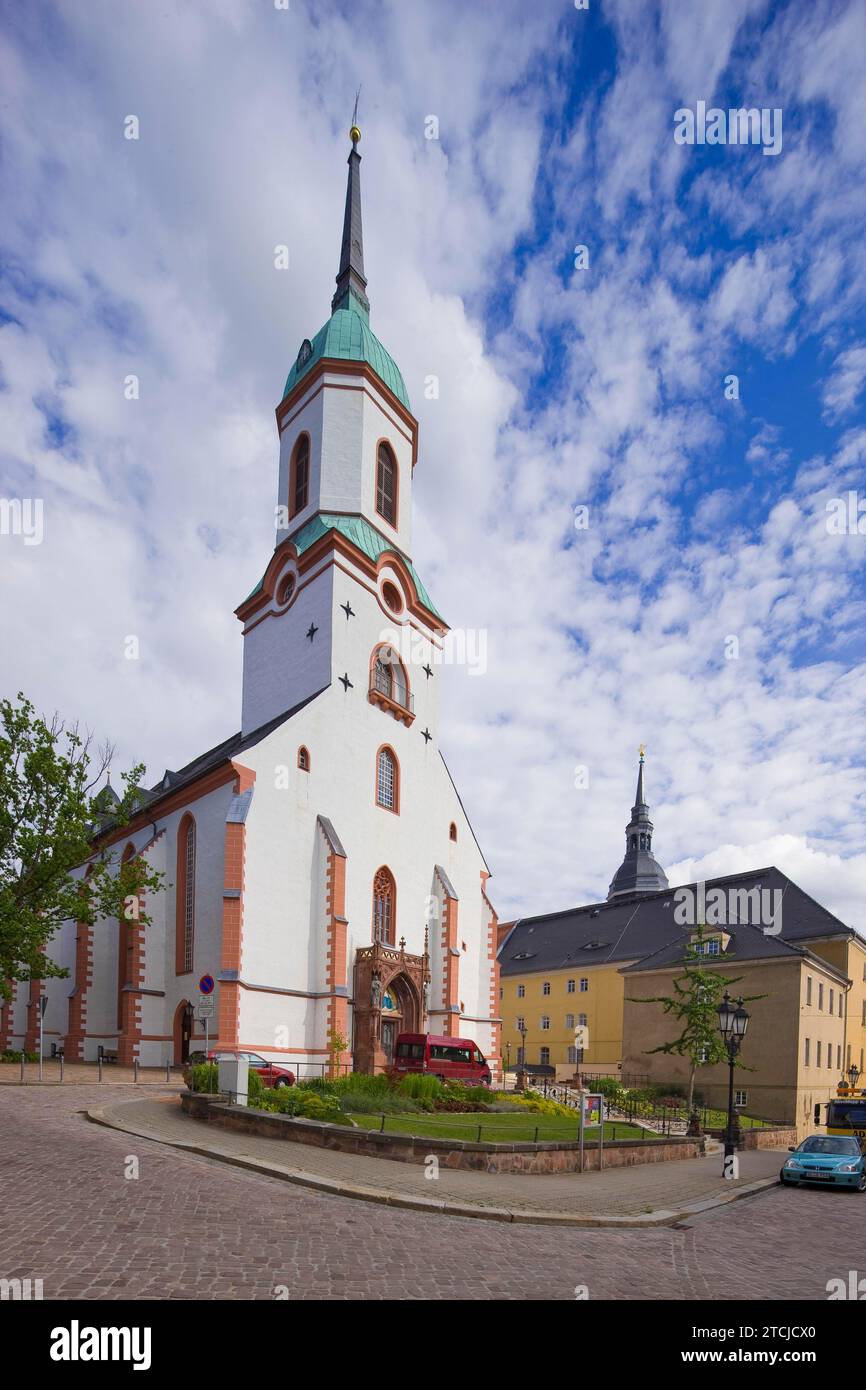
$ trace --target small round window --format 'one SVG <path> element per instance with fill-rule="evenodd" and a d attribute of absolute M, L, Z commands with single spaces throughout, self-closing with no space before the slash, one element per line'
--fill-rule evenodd
<path fill-rule="evenodd" d="M 294 574 L 287 574 L 280 582 L 277 594 L 277 600 L 279 604 L 287 604 L 292 597 L 295 589 L 296 582 Z"/>
<path fill-rule="evenodd" d="M 387 582 L 383 585 L 382 596 L 387 607 L 394 613 L 400 613 L 403 608 L 403 602 L 400 594 L 394 583 Z"/>

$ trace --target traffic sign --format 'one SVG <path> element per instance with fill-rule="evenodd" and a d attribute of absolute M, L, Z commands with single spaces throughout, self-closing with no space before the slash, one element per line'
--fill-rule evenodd
<path fill-rule="evenodd" d="M 215 982 L 213 976 L 209 974 L 204 974 L 199 981 L 199 989 L 202 994 L 206 996 L 213 993 L 215 986 Z"/>
<path fill-rule="evenodd" d="M 214 1017 L 215 1008 L 214 1001 L 209 999 L 203 999 L 195 1008 L 195 1015 L 200 1021 Z"/>

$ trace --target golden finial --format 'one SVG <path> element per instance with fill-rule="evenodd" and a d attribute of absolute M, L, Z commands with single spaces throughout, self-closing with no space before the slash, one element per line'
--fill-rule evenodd
<path fill-rule="evenodd" d="M 643 743 L 639 747 L 639 755 L 642 760 L 644 759 L 646 751 L 646 747 Z"/>
<path fill-rule="evenodd" d="M 358 105 L 361 88 L 359 85 L 355 100 L 352 125 L 349 134 L 354 147 L 361 139 L 361 131 L 357 123 L 357 117 Z"/>

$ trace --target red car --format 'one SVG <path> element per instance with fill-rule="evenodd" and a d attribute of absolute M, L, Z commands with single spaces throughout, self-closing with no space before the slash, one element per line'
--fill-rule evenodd
<path fill-rule="evenodd" d="M 224 1048 L 212 1050 L 208 1053 L 208 1060 L 215 1062 L 237 1058 L 246 1058 L 250 1067 L 258 1073 L 265 1086 L 274 1088 L 294 1085 L 296 1079 L 294 1073 L 288 1069 L 268 1062 L 258 1054 L 244 1049 L 235 1049 Z"/>
<path fill-rule="evenodd" d="M 398 1035 L 395 1052 L 395 1070 L 404 1073 L 420 1072 L 433 1075 L 443 1081 L 457 1080 L 469 1085 L 491 1085 L 490 1066 L 472 1039 L 440 1035 L 402 1034 Z"/>

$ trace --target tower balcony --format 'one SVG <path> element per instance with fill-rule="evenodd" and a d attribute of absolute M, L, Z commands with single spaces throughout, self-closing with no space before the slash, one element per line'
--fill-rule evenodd
<path fill-rule="evenodd" d="M 371 702 L 390 712 L 394 717 L 409 726 L 414 720 L 414 697 L 396 677 L 391 670 L 374 669 L 371 673 L 368 697 Z"/>

